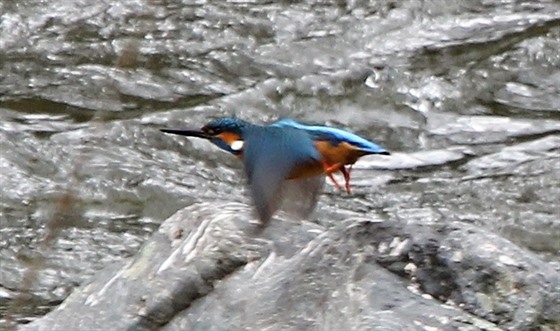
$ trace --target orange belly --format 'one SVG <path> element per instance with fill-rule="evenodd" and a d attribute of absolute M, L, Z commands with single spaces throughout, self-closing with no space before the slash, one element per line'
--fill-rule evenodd
<path fill-rule="evenodd" d="M 317 141 L 315 144 L 318 150 L 322 156 L 325 164 L 330 165 L 340 164 L 341 166 L 353 164 L 357 161 L 359 157 L 360 157 L 366 154 L 363 151 L 345 142 L 342 142 L 335 146 L 327 141 Z"/>

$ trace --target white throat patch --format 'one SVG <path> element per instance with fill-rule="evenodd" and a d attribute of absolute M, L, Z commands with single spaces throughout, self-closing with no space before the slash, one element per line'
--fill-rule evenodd
<path fill-rule="evenodd" d="M 239 151 L 243 148 L 244 142 L 243 140 L 235 140 L 237 141 L 233 141 L 230 145 L 230 148 L 235 151 Z"/>

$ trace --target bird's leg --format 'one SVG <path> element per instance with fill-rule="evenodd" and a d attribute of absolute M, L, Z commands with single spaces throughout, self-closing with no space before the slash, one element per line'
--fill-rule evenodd
<path fill-rule="evenodd" d="M 338 170 L 344 169 L 344 166 L 339 163 L 332 165 L 327 164 L 329 163 L 323 162 L 323 165 L 324 171 L 331 180 L 337 189 L 342 190 L 342 189 L 341 185 L 337 182 L 333 175 L 333 173 L 337 171 Z"/>
<path fill-rule="evenodd" d="M 331 180 L 337 189 L 342 190 L 342 188 L 338 182 L 336 180 L 332 174 L 333 173 L 327 173 L 327 175 Z"/>
<path fill-rule="evenodd" d="M 344 167 L 342 167 L 341 166 L 340 171 L 343 175 L 345 180 L 345 187 L 348 194 L 351 194 L 350 181 L 350 174 L 352 169 L 352 165 L 351 164 L 348 168 Z"/>
<path fill-rule="evenodd" d="M 340 168 L 344 166 L 340 163 L 336 163 L 332 165 L 327 164 L 329 163 L 324 162 L 323 164 L 325 173 L 329 174 L 334 172 L 340 169 Z"/>

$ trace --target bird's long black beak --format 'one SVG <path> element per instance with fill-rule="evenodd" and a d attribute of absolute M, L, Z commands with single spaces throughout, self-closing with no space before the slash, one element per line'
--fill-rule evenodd
<path fill-rule="evenodd" d="M 160 129 L 161 132 L 167 133 L 180 135 L 187 136 L 196 137 L 205 139 L 209 139 L 212 137 L 211 136 L 204 132 L 200 130 L 180 129 Z"/>

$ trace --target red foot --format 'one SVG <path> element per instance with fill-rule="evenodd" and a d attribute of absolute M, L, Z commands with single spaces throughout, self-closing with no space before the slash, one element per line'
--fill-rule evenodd
<path fill-rule="evenodd" d="M 342 190 L 342 186 L 338 183 L 332 174 L 338 170 L 339 171 L 343 174 L 345 181 L 345 188 L 347 193 L 351 195 L 350 180 L 350 175 L 352 167 L 352 165 L 351 165 L 347 168 L 343 165 L 339 163 L 337 163 L 333 165 L 329 165 L 325 163 L 322 165 L 324 166 L 324 170 L 327 175 L 331 180 L 337 189 Z"/>

